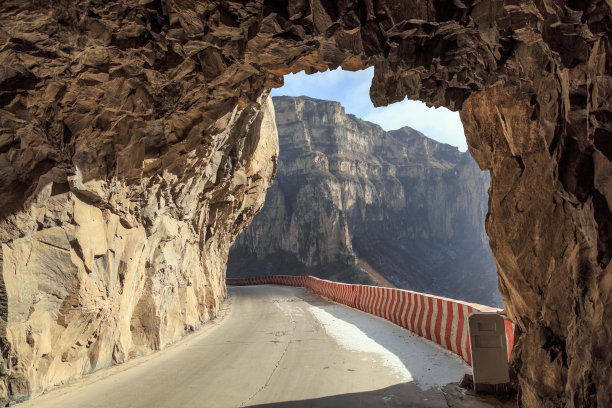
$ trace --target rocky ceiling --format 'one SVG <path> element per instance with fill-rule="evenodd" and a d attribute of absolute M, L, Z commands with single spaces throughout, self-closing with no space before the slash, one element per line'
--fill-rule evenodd
<path fill-rule="evenodd" d="M 57 383 L 161 347 L 214 316 L 225 290 L 223 280 L 228 246 L 261 207 L 264 193 L 274 174 L 277 148 L 273 114 L 266 89 L 282 85 L 283 74 L 304 70 L 311 72 L 339 67 L 350 70 L 376 67 L 370 97 L 379 107 L 408 97 L 460 111 L 472 156 L 492 174 L 487 229 L 499 272 L 499 282 L 507 312 L 517 322 L 518 342 L 512 356 L 519 383 L 519 405 L 526 407 L 602 407 L 612 405 L 612 316 L 612 71 L 611 4 L 609 0 L 293 0 L 289 1 L 105 0 L 3 1 L 0 5 L 0 257 L 2 264 L 0 340 L 3 359 L 0 372 L 0 400 L 25 399 Z"/>

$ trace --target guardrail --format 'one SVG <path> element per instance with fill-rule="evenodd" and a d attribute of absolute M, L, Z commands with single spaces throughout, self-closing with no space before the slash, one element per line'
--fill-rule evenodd
<path fill-rule="evenodd" d="M 308 276 L 273 275 L 253 278 L 226 278 L 226 284 L 237 286 L 271 284 L 309 288 L 315 293 L 336 302 L 352 307 L 388 320 L 413 332 L 453 352 L 463 358 L 468 364 L 472 365 L 472 360 L 469 336 L 468 316 L 473 312 L 500 313 L 500 309 L 477 304 L 400 289 L 363 285 L 339 283 Z M 514 343 L 514 326 L 511 320 L 505 318 L 504 325 L 506 336 L 508 360 Z"/>

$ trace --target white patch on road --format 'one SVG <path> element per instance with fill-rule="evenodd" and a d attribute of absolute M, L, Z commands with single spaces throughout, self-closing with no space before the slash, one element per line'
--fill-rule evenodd
<path fill-rule="evenodd" d="M 324 328 L 328 335 L 334 339 L 340 346 L 351 351 L 375 354 L 382 365 L 389 367 L 400 381 L 407 382 L 414 381 L 423 391 L 434 387 L 439 388 L 447 384 L 460 381 L 464 374 L 471 371 L 470 367 L 459 357 L 433 343 L 421 338 L 417 335 L 387 321 L 354 309 L 339 305 L 326 305 L 322 306 L 310 306 L 309 311 Z M 371 362 L 377 361 L 372 357 Z"/>
<path fill-rule="evenodd" d="M 286 316 L 291 316 L 291 314 L 289 310 L 284 308 L 279 302 L 273 302 L 276 307 Z"/>

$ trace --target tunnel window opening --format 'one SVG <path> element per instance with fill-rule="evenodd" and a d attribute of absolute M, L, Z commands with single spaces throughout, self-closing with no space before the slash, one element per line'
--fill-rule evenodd
<path fill-rule="evenodd" d="M 310 75 L 302 73 L 286 75 L 284 87 L 272 90 L 279 141 L 278 171 L 273 186 L 268 190 L 263 210 L 237 239 L 229 253 L 227 277 L 248 277 L 266 275 L 311 275 L 335 281 L 395 287 L 498 307 L 503 307 L 497 283 L 497 269 L 490 250 L 484 227 L 488 201 L 489 174 L 480 170 L 469 154 L 459 114 L 443 108 L 429 108 L 420 101 L 406 100 L 376 109 L 368 96 L 373 73 L 371 69 L 355 72 L 338 70 Z"/>

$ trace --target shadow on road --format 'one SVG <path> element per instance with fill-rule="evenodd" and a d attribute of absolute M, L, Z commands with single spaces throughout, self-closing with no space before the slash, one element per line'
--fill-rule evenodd
<path fill-rule="evenodd" d="M 421 391 L 417 386 L 411 383 L 405 383 L 373 391 L 354 393 L 297 401 L 290 401 L 257 405 L 252 405 L 248 407 L 289 408 L 366 408 L 387 407 L 436 408 L 511 408 L 516 406 L 515 402 L 511 400 L 502 401 L 494 397 L 483 397 L 466 394 L 454 385 L 450 385 L 440 390 Z"/>

